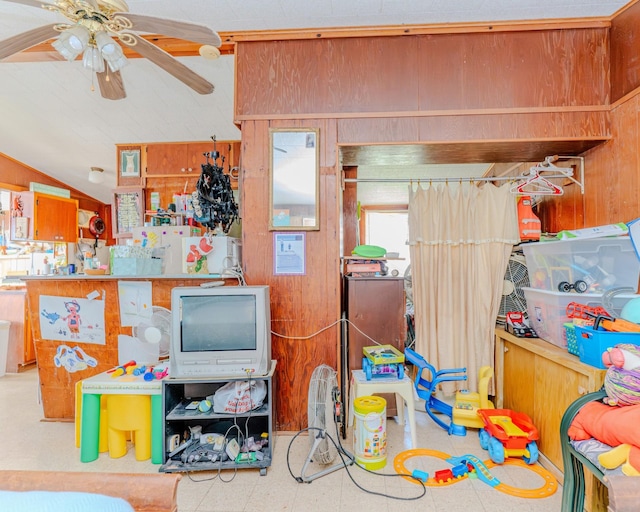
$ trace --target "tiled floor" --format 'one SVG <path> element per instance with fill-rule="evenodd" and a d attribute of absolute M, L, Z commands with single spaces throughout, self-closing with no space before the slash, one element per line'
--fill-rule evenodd
<path fill-rule="evenodd" d="M 299 436 L 292 442 L 293 436 L 280 435 L 276 441 L 273 463 L 264 477 L 256 470 L 246 469 L 235 472 L 196 472 L 184 475 L 179 485 L 178 503 L 180 512 L 248 512 L 255 511 L 334 512 L 339 511 L 396 512 L 421 510 L 448 512 L 549 512 L 560 511 L 561 487 L 551 496 L 539 499 L 518 498 L 501 492 L 477 479 L 466 479 L 449 486 L 427 487 L 425 496 L 412 500 L 423 492 L 421 486 L 397 476 L 380 476 L 367 473 L 357 467 L 342 468 L 310 483 L 299 484 L 289 473 L 288 461 L 294 474 L 299 475 L 309 449 L 308 437 Z M 66 471 L 117 472 L 158 472 L 158 465 L 136 461 L 132 449 L 121 459 L 111 459 L 105 452 L 93 463 L 81 463 L 75 443 L 73 423 L 43 421 L 42 408 L 38 400 L 38 382 L 36 369 L 19 374 L 8 374 L 0 378 L 0 438 L 4 442 L 0 463 L 0 469 L 32 469 Z M 484 461 L 490 457 L 481 449 L 475 431 L 464 437 L 449 436 L 432 422 L 425 413 L 417 412 L 419 447 L 457 455 L 474 454 Z M 521 488 L 537 488 L 543 485 L 543 479 L 528 469 L 515 466 L 499 466 L 490 470 L 504 484 Z M 390 419 L 387 423 L 388 449 L 388 463 L 380 473 L 394 475 L 393 458 L 410 447 L 410 434 Z M 445 461 L 432 457 L 414 457 L 407 461 L 408 470 L 420 469 L 429 473 L 451 467 Z M 352 439 L 350 434 L 343 443 L 347 451 L 352 451 Z M 392 495 L 400 499 L 392 499 L 383 495 Z M 315 467 L 306 473 L 315 474 Z"/>

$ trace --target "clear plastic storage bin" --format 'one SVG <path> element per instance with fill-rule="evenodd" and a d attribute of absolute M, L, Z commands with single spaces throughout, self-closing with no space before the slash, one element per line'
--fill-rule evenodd
<path fill-rule="evenodd" d="M 636 290 L 640 273 L 640 262 L 633 248 L 630 237 L 618 237 L 591 239 L 576 239 L 561 241 L 542 242 L 523 244 L 522 246 L 526 261 L 531 287 L 540 290 L 569 292 L 574 289 L 591 293 L 602 293 L 610 288 L 630 287 Z"/>
<path fill-rule="evenodd" d="M 587 293 L 581 294 L 573 292 L 567 293 L 542 290 L 524 287 L 524 290 L 530 324 L 540 338 L 557 346 L 567 349 L 567 342 L 564 324 L 571 321 L 566 312 L 567 306 L 573 302 L 583 305 L 594 307 L 598 306 L 605 307 L 602 303 L 602 294 L 595 294 Z M 613 296 L 613 306 L 618 313 L 629 300 L 639 296 L 631 294 Z"/>

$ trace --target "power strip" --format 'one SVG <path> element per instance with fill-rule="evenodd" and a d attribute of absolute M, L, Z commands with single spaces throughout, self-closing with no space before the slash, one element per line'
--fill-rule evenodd
<path fill-rule="evenodd" d="M 227 443 L 225 450 L 230 460 L 235 460 L 237 456 L 238 456 L 240 452 L 240 448 L 238 442 L 234 439 L 230 439 Z"/>

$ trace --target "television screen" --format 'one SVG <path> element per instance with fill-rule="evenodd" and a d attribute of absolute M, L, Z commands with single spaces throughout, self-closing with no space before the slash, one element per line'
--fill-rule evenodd
<path fill-rule="evenodd" d="M 172 314 L 172 335 L 170 345 L 170 378 L 200 378 L 226 376 L 267 375 L 271 366 L 271 329 L 269 286 L 232 286 L 198 287 L 174 287 L 171 294 Z"/>
<path fill-rule="evenodd" d="M 182 352 L 188 352 L 246 350 L 255 350 L 257 346 L 256 309 L 256 298 L 252 295 L 239 295 L 235 296 L 182 296 L 182 315 L 181 330 Z"/>

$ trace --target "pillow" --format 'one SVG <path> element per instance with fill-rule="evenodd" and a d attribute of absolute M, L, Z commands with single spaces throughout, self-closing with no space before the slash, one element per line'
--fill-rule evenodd
<path fill-rule="evenodd" d="M 3 510 L 15 512 L 85 512 L 89 511 L 102 512 L 135 512 L 131 505 L 123 499 L 104 495 L 80 492 L 28 491 L 0 491 L 0 501 Z"/>
<path fill-rule="evenodd" d="M 592 437 L 613 447 L 623 444 L 629 444 L 640 448 L 640 431 L 637 427 L 640 423 L 640 404 L 623 407 L 612 407 L 600 402 L 589 402 L 583 406 L 574 418 L 568 430 L 568 435 L 571 440 L 584 440 Z"/>

